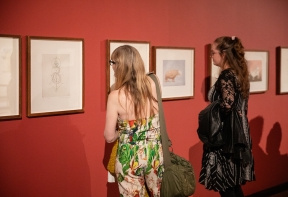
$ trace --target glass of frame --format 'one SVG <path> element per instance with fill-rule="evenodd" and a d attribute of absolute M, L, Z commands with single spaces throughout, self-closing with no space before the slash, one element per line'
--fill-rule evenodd
<path fill-rule="evenodd" d="M 21 111 L 21 51 L 21 36 L 4 35 L 0 34 L 0 120 L 20 119 L 22 118 Z"/>
<path fill-rule="evenodd" d="M 76 38 L 34 37 L 32 36 L 27 38 L 28 48 L 28 68 L 27 77 L 28 81 L 27 106 L 27 116 L 30 117 L 67 114 L 76 113 L 84 113 L 84 56 L 84 39 Z"/>
<path fill-rule="evenodd" d="M 250 93 L 262 93 L 267 91 L 268 89 L 268 59 L 269 53 L 268 51 L 252 50 L 245 50 L 245 58 L 247 61 L 248 69 L 249 73 L 250 87 Z"/>
<path fill-rule="evenodd" d="M 194 58 L 195 48 L 170 47 L 153 47 L 153 71 L 155 72 L 159 79 L 162 91 L 162 100 L 168 100 L 187 99 L 194 98 L 194 62 L 195 62 Z"/>
<path fill-rule="evenodd" d="M 120 46 L 127 45 L 128 45 L 132 46 L 138 50 L 144 62 L 146 72 L 148 73 L 150 70 L 150 42 L 146 41 L 136 41 L 118 40 L 107 40 L 107 53 L 106 72 L 106 86 L 107 96 L 109 93 L 111 88 L 112 89 L 114 88 L 112 87 L 115 82 L 114 72 L 109 63 L 109 61 L 113 51 Z"/>
<path fill-rule="evenodd" d="M 277 59 L 277 94 L 288 94 L 288 47 L 277 47 L 276 51 Z"/>

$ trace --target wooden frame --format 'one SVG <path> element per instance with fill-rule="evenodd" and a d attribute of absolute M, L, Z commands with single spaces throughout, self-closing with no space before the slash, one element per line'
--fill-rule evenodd
<path fill-rule="evenodd" d="M 277 88 L 277 94 L 288 94 L 288 47 L 277 47 L 276 50 L 276 64 L 277 82 L 276 80 Z"/>
<path fill-rule="evenodd" d="M 245 50 L 245 59 L 247 60 L 249 73 L 250 87 L 250 94 L 257 93 L 263 93 L 267 91 L 268 89 L 268 69 L 269 57 L 269 53 L 268 51 L 260 50 Z"/>
<path fill-rule="evenodd" d="M 21 119 L 22 117 L 21 113 L 22 109 L 21 102 L 21 79 L 22 81 L 21 72 L 21 36 L 15 35 L 6 35 L 0 34 L 0 121 L 3 120 Z"/>
<path fill-rule="evenodd" d="M 150 42 L 146 41 L 137 41 L 119 40 L 107 40 L 107 44 L 106 63 L 106 90 L 107 96 L 109 93 L 111 88 L 115 82 L 114 73 L 113 69 L 110 69 L 111 66 L 110 66 L 109 62 L 111 55 L 114 50 L 120 46 L 127 45 L 129 45 L 135 47 L 139 52 L 144 62 L 146 72 L 148 73 L 150 70 Z"/>
<path fill-rule="evenodd" d="M 166 100 L 189 99 L 194 98 L 194 75 L 195 49 L 188 47 L 168 47 L 158 46 L 152 48 L 153 52 L 153 70 L 159 78 L 160 84 L 162 91 L 162 99 Z"/>
<path fill-rule="evenodd" d="M 27 45 L 28 49 L 27 60 L 28 69 L 27 76 L 28 83 L 27 92 L 27 116 L 31 117 L 68 114 L 77 113 L 84 113 L 84 39 L 78 38 L 64 38 L 27 36 Z"/>

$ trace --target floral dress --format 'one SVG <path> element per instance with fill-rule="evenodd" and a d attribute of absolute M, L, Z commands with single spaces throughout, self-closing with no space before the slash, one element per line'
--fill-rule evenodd
<path fill-rule="evenodd" d="M 158 197 L 160 196 L 160 189 L 164 168 L 160 129 L 159 115 L 154 116 L 137 121 L 135 120 L 123 120 L 118 117 L 118 130 L 120 134 L 119 143 L 115 166 L 115 171 L 117 178 L 119 188 L 120 196 L 131 197 L 141 197 L 145 195 L 145 183 L 151 196 Z"/>
<path fill-rule="evenodd" d="M 242 124 L 243 130 L 236 132 L 242 132 L 246 146 L 246 151 L 251 152 L 251 162 L 247 164 L 240 160 L 235 158 L 233 154 L 227 154 L 222 147 L 216 147 L 210 148 L 204 145 L 203 149 L 202 166 L 199 179 L 199 183 L 203 184 L 206 189 L 217 191 L 224 191 L 228 188 L 234 187 L 236 185 L 246 184 L 246 182 L 255 180 L 254 169 L 254 162 L 251 150 L 252 150 L 252 143 L 247 116 L 248 104 L 248 99 L 243 99 L 241 95 L 241 90 L 236 76 L 232 69 L 227 69 L 222 71 L 218 79 L 208 93 L 208 98 L 211 103 L 219 99 L 221 111 L 221 118 L 225 125 L 225 120 L 229 116 L 232 109 L 235 108 L 237 112 L 236 114 L 237 118 L 241 120 Z M 228 129 L 228 133 L 233 132 Z"/>

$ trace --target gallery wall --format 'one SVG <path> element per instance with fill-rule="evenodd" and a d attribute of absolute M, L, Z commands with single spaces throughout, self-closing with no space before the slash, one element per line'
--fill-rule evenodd
<path fill-rule="evenodd" d="M 118 196 L 117 184 L 107 183 L 107 164 L 112 145 L 105 143 L 103 136 L 105 120 L 106 90 L 106 39 L 116 40 L 149 41 L 151 46 L 193 47 L 195 51 L 195 73 L 194 84 L 195 90 L 193 99 L 164 101 L 164 108 L 168 132 L 173 144 L 173 151 L 190 160 L 194 168 L 198 180 L 201 165 L 202 145 L 196 133 L 198 113 L 208 104 L 205 98 L 205 81 L 207 61 L 207 46 L 216 38 L 223 35 L 240 37 L 245 48 L 251 50 L 264 50 L 269 52 L 268 71 L 268 91 L 250 95 L 248 118 L 250 123 L 255 161 L 256 181 L 245 185 L 242 190 L 247 195 L 288 181 L 287 172 L 288 134 L 287 110 L 288 106 L 288 94 L 276 95 L 276 46 L 288 46 L 288 33 L 287 12 L 288 4 L 287 0 L 269 1 L 271 0 L 217 1 L 204 0 L 198 1 L 185 0 L 179 1 L 172 0 L 160 1 L 137 1 L 57 0 L 42 1 L 30 0 L 22 1 L 1 0 L 0 5 L 0 34 L 20 35 L 22 39 L 22 86 L 22 120 L 0 121 L 0 196 L 11 197 L 36 197 L 79 197 Z M 85 66 L 84 73 L 84 113 L 65 115 L 27 118 L 27 36 L 84 38 Z M 198 183 L 194 197 L 219 196 L 214 192 L 206 190 Z"/>

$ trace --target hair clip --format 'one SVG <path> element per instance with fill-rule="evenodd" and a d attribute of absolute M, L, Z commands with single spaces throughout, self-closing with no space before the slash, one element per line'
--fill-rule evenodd
<path fill-rule="evenodd" d="M 232 40 L 235 40 L 236 36 L 232 36 L 232 38 L 231 36 Z"/>

